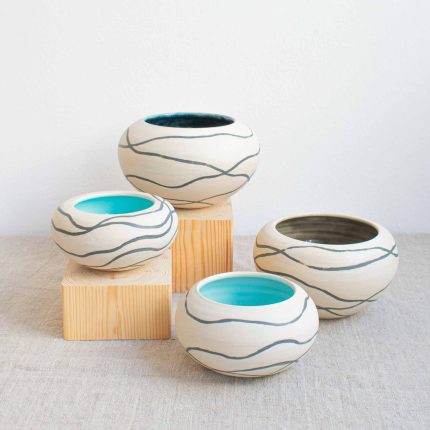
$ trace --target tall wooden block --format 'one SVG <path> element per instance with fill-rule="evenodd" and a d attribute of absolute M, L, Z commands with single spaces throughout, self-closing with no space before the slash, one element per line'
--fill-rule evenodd
<path fill-rule="evenodd" d="M 228 199 L 225 203 L 202 209 L 177 209 L 179 220 L 178 234 L 172 247 L 173 269 L 173 292 L 185 292 L 196 282 L 208 276 L 223 272 L 232 271 L 233 253 L 233 219 L 231 203 Z"/>
<path fill-rule="evenodd" d="M 70 261 L 63 277 L 62 284 L 63 334 L 66 340 L 102 340 L 125 339 L 169 339 L 171 332 L 171 311 L 172 289 L 171 277 L 172 256 L 169 249 L 161 256 L 149 261 L 143 266 L 132 271 L 116 272 L 99 271 L 87 268 Z"/>

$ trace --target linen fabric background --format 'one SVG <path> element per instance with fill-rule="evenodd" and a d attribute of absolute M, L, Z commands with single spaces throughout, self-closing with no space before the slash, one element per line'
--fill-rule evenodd
<path fill-rule="evenodd" d="M 261 379 L 235 379 L 206 370 L 187 356 L 177 341 L 66 341 L 62 339 L 60 292 L 59 286 L 66 259 L 48 239 L 0 239 L 0 428 L 59 430 L 101 429 L 263 429 L 428 429 L 430 425 L 430 345 L 427 340 L 430 329 L 430 297 L 428 290 L 430 275 L 430 236 L 396 236 L 400 255 L 400 265 L 398 275 L 382 297 L 361 313 L 341 320 L 321 321 L 319 335 L 310 352 L 285 372 L 275 376 Z M 251 237 L 240 237 L 235 242 L 235 270 L 253 270 Z"/>

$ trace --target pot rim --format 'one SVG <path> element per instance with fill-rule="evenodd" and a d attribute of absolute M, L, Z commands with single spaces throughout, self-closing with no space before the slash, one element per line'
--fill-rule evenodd
<path fill-rule="evenodd" d="M 111 217 L 143 214 L 154 209 L 154 205 L 163 202 L 169 203 L 161 197 L 148 193 L 130 190 L 107 190 L 105 191 L 99 191 L 81 194 L 72 197 L 66 200 L 57 207 L 62 208 L 66 208 L 68 211 L 72 211 L 81 216 L 85 216 L 97 218 L 106 218 L 106 216 L 113 216 Z M 100 197 L 104 197 L 106 196 L 134 196 L 143 198 L 151 201 L 153 204 L 147 208 L 140 211 L 126 212 L 115 214 L 95 213 L 84 211 L 76 207 L 77 204 L 85 200 Z"/>
<path fill-rule="evenodd" d="M 245 271 L 234 271 L 230 272 L 225 272 L 209 276 L 197 282 L 189 291 L 195 290 L 198 297 L 207 302 L 222 307 L 229 307 L 233 309 L 266 309 L 275 306 L 281 305 L 288 302 L 297 297 L 298 290 L 302 290 L 307 296 L 307 293 L 296 283 L 279 276 L 263 272 Z M 253 305 L 249 306 L 228 304 L 218 302 L 214 300 L 210 299 L 203 295 L 200 291 L 201 288 L 210 282 L 220 279 L 232 278 L 235 277 L 246 277 L 269 278 L 280 282 L 290 287 L 293 291 L 293 296 L 275 303 L 264 305 Z"/>
<path fill-rule="evenodd" d="M 206 130 L 221 129 L 233 126 L 239 122 L 233 117 L 229 115 L 223 114 L 204 112 L 198 112 L 176 111 L 172 112 L 163 113 L 148 115 L 142 118 L 143 121 L 146 125 L 158 128 L 172 130 L 172 129 L 183 130 Z M 231 122 L 223 125 L 204 127 L 174 127 L 162 125 L 155 124 L 147 121 L 154 118 L 172 117 L 181 115 L 187 115 L 199 117 L 205 116 L 207 117 L 224 119 Z"/>
<path fill-rule="evenodd" d="M 328 247 L 348 247 L 365 244 L 368 244 L 379 239 L 384 231 L 388 231 L 380 225 L 370 220 L 349 214 L 325 212 L 318 212 L 312 213 L 303 213 L 290 216 L 283 216 L 273 220 L 268 223 L 268 227 L 280 238 L 298 243 L 299 244 L 313 244 Z M 312 217 L 319 217 L 317 216 L 336 218 L 341 218 L 358 222 L 372 227 L 376 230 L 377 234 L 373 237 L 365 241 L 355 242 L 345 244 L 321 243 L 320 242 L 316 243 L 293 238 L 280 232 L 277 228 L 278 224 L 284 221 L 301 218 Z"/>

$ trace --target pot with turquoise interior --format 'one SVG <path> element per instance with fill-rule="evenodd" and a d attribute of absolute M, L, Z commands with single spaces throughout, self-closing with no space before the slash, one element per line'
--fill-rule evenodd
<path fill-rule="evenodd" d="M 129 126 L 120 139 L 118 153 L 120 164 L 126 179 L 139 190 L 155 194 L 169 200 L 176 208 L 204 208 L 218 203 L 231 196 L 248 183 L 255 171 L 260 150 L 256 135 L 250 128 L 231 117 L 223 115 L 202 113 L 171 113 L 151 116 L 141 119 Z"/>
<path fill-rule="evenodd" d="M 257 270 L 282 276 L 286 279 L 298 282 L 314 300 L 321 318 L 328 319 L 345 317 L 356 313 L 378 299 L 394 278 L 398 265 L 398 252 L 395 240 L 387 229 L 371 221 L 347 215 L 327 214 L 308 214 L 296 216 L 279 218 L 268 223 L 258 233 L 254 246 L 254 260 Z"/>
<path fill-rule="evenodd" d="M 177 338 L 188 354 L 196 361 L 209 369 L 226 375 L 238 377 L 261 377 L 281 372 L 297 361 L 310 349 L 317 335 L 319 322 L 317 310 L 312 300 L 304 290 L 295 283 L 274 275 L 252 272 L 232 272 L 211 276 L 197 283 L 180 300 L 176 314 L 176 328 Z"/>
<path fill-rule="evenodd" d="M 176 235 L 178 224 L 177 214 L 169 202 L 160 197 L 154 195 L 132 191 L 106 191 L 86 194 L 71 198 L 60 205 L 53 215 L 51 225 L 52 238 L 60 249 L 71 259 L 80 264 L 94 269 L 116 271 L 133 269 L 142 265 L 147 261 L 162 254 L 172 243 Z"/>

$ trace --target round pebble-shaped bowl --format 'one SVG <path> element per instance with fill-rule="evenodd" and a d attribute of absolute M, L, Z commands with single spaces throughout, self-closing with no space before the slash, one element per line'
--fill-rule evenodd
<path fill-rule="evenodd" d="M 255 171 L 260 150 L 258 140 L 250 128 L 230 117 L 222 115 L 201 113 L 175 113 L 151 116 L 135 122 L 125 131 L 120 140 L 118 152 L 121 167 L 126 178 L 136 189 L 161 196 L 169 200 L 176 208 L 204 208 L 218 203 L 233 195 L 249 181 Z"/>
<path fill-rule="evenodd" d="M 379 298 L 381 293 L 388 287 L 396 272 L 398 265 L 398 251 L 393 237 L 388 230 L 373 222 L 351 216 L 324 214 L 310 214 L 300 216 L 280 218 L 267 223 L 257 235 L 254 247 L 254 260 L 257 270 L 283 276 L 288 280 L 296 281 L 308 292 L 317 306 L 320 318 L 327 319 L 340 318 L 354 314 Z"/>
<path fill-rule="evenodd" d="M 310 349 L 317 335 L 319 322 L 317 310 L 312 300 L 304 290 L 296 284 L 277 276 L 253 272 L 233 272 L 211 276 L 195 284 L 181 300 L 176 311 L 176 331 L 178 340 L 193 359 L 209 369 L 226 375 L 238 377 L 261 377 L 281 372 L 298 360 Z"/>
<path fill-rule="evenodd" d="M 53 239 L 60 249 L 66 253 L 71 259 L 80 264 L 95 269 L 112 271 L 129 270 L 142 265 L 147 261 L 162 254 L 172 243 L 176 235 L 178 223 L 177 215 L 171 204 L 162 198 L 150 194 L 131 191 L 110 191 L 86 194 L 71 198 L 60 205 L 53 215 L 51 231 Z"/>

